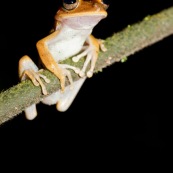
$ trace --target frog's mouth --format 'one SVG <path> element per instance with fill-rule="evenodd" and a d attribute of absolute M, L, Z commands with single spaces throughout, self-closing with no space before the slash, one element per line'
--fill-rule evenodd
<path fill-rule="evenodd" d="M 72 28 L 75 29 L 81 30 L 82 29 L 91 29 L 99 23 L 99 21 L 106 17 L 106 15 L 95 15 L 89 16 L 90 15 L 86 16 L 82 16 L 74 17 L 64 18 L 62 22 L 63 24 L 67 25 Z"/>

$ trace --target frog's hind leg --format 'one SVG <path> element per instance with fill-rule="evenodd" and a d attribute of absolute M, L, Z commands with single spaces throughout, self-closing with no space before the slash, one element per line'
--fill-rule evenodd
<path fill-rule="evenodd" d="M 66 111 L 69 108 L 76 96 L 83 84 L 86 78 L 87 77 L 82 77 L 84 78 L 81 78 L 73 83 L 73 87 L 72 89 L 69 85 L 67 88 L 63 94 L 62 92 L 62 96 L 60 100 L 59 101 L 56 106 L 58 110 L 64 112 L 62 111 Z"/>
<path fill-rule="evenodd" d="M 21 81 L 28 79 L 32 79 L 30 80 L 34 83 L 33 84 L 37 86 L 40 85 L 42 88 L 43 93 L 45 94 L 47 93 L 46 89 L 44 85 L 40 79 L 41 76 L 45 81 L 49 82 L 47 78 L 46 80 L 46 77 L 38 73 L 39 71 L 38 67 L 35 64 L 29 57 L 25 55 L 25 56 L 22 57 L 19 61 L 19 67 L 18 71 L 19 73 L 19 77 Z M 25 112 L 24 110 L 27 119 L 30 120 L 34 119 L 37 116 L 36 105 L 34 104 L 30 106 L 25 109 Z"/>
<path fill-rule="evenodd" d="M 45 104 L 50 105 L 56 104 L 56 106 L 57 110 L 63 112 L 67 110 L 70 106 L 75 98 L 86 78 L 87 77 L 84 77 L 74 82 L 73 83 L 73 87 L 72 89 L 70 85 L 66 87 L 65 88 L 64 92 L 63 92 L 60 90 L 50 95 L 45 98 L 44 98 L 42 102 Z"/>

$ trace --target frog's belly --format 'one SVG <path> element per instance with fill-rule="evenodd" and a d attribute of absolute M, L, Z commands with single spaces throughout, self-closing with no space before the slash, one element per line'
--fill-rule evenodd
<path fill-rule="evenodd" d="M 53 43 L 48 44 L 48 48 L 50 52 L 54 58 L 57 62 L 68 58 L 76 54 L 81 51 L 82 48 L 85 41 L 84 39 L 76 38 L 72 38 L 74 39 L 70 39 L 63 41 L 65 40 L 58 40 L 55 42 L 51 42 Z"/>

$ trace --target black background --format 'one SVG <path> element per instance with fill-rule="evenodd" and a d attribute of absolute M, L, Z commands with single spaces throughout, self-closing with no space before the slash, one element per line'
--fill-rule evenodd
<path fill-rule="evenodd" d="M 63 134 L 66 136 L 77 135 L 77 138 L 89 137 L 92 141 L 96 138 L 99 137 L 112 145 L 115 141 L 120 150 L 132 150 L 135 152 L 143 152 L 158 153 L 167 149 L 167 135 L 169 131 L 169 124 L 172 113 L 171 106 L 172 92 L 171 88 L 172 66 L 171 62 L 173 55 L 172 49 L 173 47 L 173 37 L 171 36 L 155 44 L 142 50 L 129 58 L 126 63 L 117 63 L 104 70 L 86 81 L 69 110 L 63 113 L 58 112 L 54 106 L 49 106 L 41 104 L 37 104 L 38 115 L 36 119 L 32 121 L 25 120 L 24 112 L 11 120 L 1 125 L 0 129 L 53 129 L 57 135 Z M 1 40 L 0 44 L 1 60 L 1 66 L 0 89 L 4 90 L 18 83 L 18 61 L 23 55 L 28 54 L 36 62 L 38 57 L 35 45 L 37 41 L 47 35 L 53 24 L 53 18 L 60 4 L 58 0 L 48 0 L 33 2 L 25 1 L 21 2 L 18 0 L 1 4 L 1 30 L 0 34 Z M 98 38 L 105 38 L 125 28 L 127 25 L 135 23 L 143 19 L 146 15 L 151 15 L 160 11 L 173 5 L 170 0 L 137 1 L 132 0 L 130 1 L 112 1 L 108 10 L 108 17 L 102 21 L 94 28 L 93 35 Z"/>

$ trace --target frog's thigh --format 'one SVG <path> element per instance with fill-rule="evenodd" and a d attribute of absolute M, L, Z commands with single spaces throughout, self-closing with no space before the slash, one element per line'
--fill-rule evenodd
<path fill-rule="evenodd" d="M 22 57 L 19 61 L 19 77 L 21 77 L 24 71 L 28 69 L 31 69 L 35 71 L 38 71 L 38 68 L 32 60 L 26 55 Z M 37 115 L 36 104 L 32 104 L 32 105 L 28 107 L 24 110 L 26 118 L 29 120 L 33 120 Z"/>
<path fill-rule="evenodd" d="M 53 93 L 48 96 L 45 97 L 41 102 L 48 105 L 53 105 L 57 103 L 61 96 L 61 91 L 59 90 Z"/>
<path fill-rule="evenodd" d="M 26 55 L 22 57 L 19 61 L 19 77 L 21 77 L 23 72 L 28 69 L 31 69 L 35 71 L 35 72 L 38 71 L 38 68 L 35 64 L 31 59 L 29 56 Z"/>
<path fill-rule="evenodd" d="M 66 87 L 65 88 L 64 92 L 60 91 L 60 90 L 50 95 L 45 98 L 44 98 L 42 102 L 45 104 L 51 105 L 53 104 L 57 104 L 57 109 L 62 112 L 67 110 L 70 106 L 75 98 L 80 89 L 86 78 L 85 76 L 84 78 L 80 78 L 79 80 L 74 82 L 73 85 L 73 89 L 69 88 L 71 87 L 70 85 Z"/>
<path fill-rule="evenodd" d="M 60 99 L 57 104 L 57 108 L 59 111 L 63 111 L 62 112 L 67 110 L 70 106 L 75 98 L 86 78 L 85 76 L 84 78 L 80 78 L 79 80 L 74 82 L 73 87 L 73 89 L 70 88 L 70 86 L 67 87 L 65 91 L 62 95 L 61 99 Z"/>

